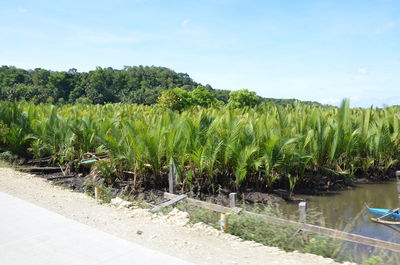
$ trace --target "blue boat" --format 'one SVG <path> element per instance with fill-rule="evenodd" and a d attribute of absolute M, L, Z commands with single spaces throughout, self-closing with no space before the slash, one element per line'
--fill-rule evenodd
<path fill-rule="evenodd" d="M 368 211 L 372 214 L 376 215 L 383 216 L 387 214 L 385 217 L 393 219 L 400 220 L 400 210 L 398 209 L 389 209 L 375 208 L 371 208 L 367 206 Z M 390 213 L 391 212 L 393 213 Z"/>

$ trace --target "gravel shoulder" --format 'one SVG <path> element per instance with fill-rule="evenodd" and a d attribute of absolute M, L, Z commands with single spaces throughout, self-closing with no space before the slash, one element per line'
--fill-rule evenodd
<path fill-rule="evenodd" d="M 223 233 L 204 224 L 190 224 L 186 213 L 175 210 L 166 215 L 154 214 L 145 209 L 118 207 L 108 204 L 99 204 L 92 198 L 84 194 L 73 192 L 51 184 L 45 180 L 29 174 L 18 172 L 10 168 L 0 168 L 0 191 L 7 193 L 82 223 L 119 237 L 194 263 L 207 265 L 250 264 L 275 264 L 284 265 L 295 264 L 299 265 L 314 264 L 339 264 L 330 259 L 311 254 L 294 253 L 288 253 L 277 248 L 264 246 L 254 242 L 244 241 L 234 236 Z"/>

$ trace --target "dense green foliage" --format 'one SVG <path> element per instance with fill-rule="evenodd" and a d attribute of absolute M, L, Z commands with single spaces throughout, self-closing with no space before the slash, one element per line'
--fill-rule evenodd
<path fill-rule="evenodd" d="M 180 113 L 151 106 L 141 106 L 125 104 L 58 106 L 43 104 L 0 102 L 0 148 L 25 157 L 39 157 L 53 156 L 54 161 L 64 163 L 74 161 L 87 152 L 108 154 L 111 160 L 101 167 L 104 175 L 121 178 L 130 178 L 123 171 L 134 172 L 136 180 L 144 185 L 161 186 L 166 185 L 169 163 L 175 163 L 179 175 L 178 181 L 183 189 L 187 190 L 215 192 L 221 187 L 236 188 L 271 189 L 275 184 L 289 189 L 292 183 L 298 186 L 315 186 L 317 182 L 329 185 L 359 175 L 379 176 L 399 163 L 400 137 L 399 109 L 395 107 L 380 109 L 350 109 L 346 100 L 341 108 L 324 108 L 296 103 L 285 107 L 267 103 L 252 109 L 205 108 L 195 107 Z"/>
<path fill-rule="evenodd" d="M 170 89 L 162 92 L 161 96 L 158 99 L 158 106 L 164 109 L 168 109 L 180 111 L 189 108 L 192 104 L 192 100 L 191 96 L 189 92 L 180 88 L 173 88 L 175 89 Z"/>
<path fill-rule="evenodd" d="M 180 88 L 169 89 L 162 92 L 160 97 L 159 97 L 157 102 L 159 107 L 164 109 L 168 109 L 180 111 L 187 109 L 194 106 L 207 107 L 205 108 L 211 107 L 215 107 L 223 104 L 222 102 L 217 100 L 208 90 L 201 86 L 199 86 L 190 92 Z"/>
<path fill-rule="evenodd" d="M 95 104 L 100 103 L 124 102 L 142 104 L 154 104 L 162 91 L 178 87 L 188 90 L 192 90 L 200 84 L 193 81 L 187 74 L 181 73 L 177 73 L 165 67 L 143 66 L 126 67 L 121 70 L 110 68 L 101 68 L 99 67 L 92 71 L 87 72 L 77 72 L 75 68 L 68 71 L 51 71 L 38 68 L 34 70 L 25 70 L 13 67 L 3 66 L 0 69 L 0 100 L 25 100 L 40 103 L 46 102 L 51 103 L 66 102 L 73 103 L 80 98 L 85 97 Z M 221 97 L 227 101 L 226 96 L 220 94 L 227 94 L 230 92 L 218 91 L 214 96 Z M 207 85 L 206 88 L 213 93 L 216 91 Z"/>
<path fill-rule="evenodd" d="M 120 102 L 142 104 L 148 105 L 155 104 L 163 91 L 178 88 L 188 91 L 191 91 L 202 85 L 195 82 L 186 73 L 177 73 L 165 67 L 145 66 L 140 66 L 126 67 L 121 70 L 114 69 L 110 67 L 106 68 L 99 67 L 92 71 L 86 72 L 79 72 L 75 69 L 71 69 L 67 71 L 52 71 L 39 68 L 32 70 L 27 70 L 6 66 L 0 67 L 0 100 L 15 101 L 19 101 L 24 100 L 36 103 L 81 103 L 90 103 L 99 104 Z M 205 85 L 201 91 L 197 91 L 193 98 L 199 99 L 192 105 L 209 106 L 215 104 L 215 100 L 209 100 L 210 95 L 218 101 L 228 103 L 230 91 L 213 89 L 210 85 Z M 260 99 L 263 101 L 275 102 L 283 105 L 294 103 L 294 99 Z"/>
<path fill-rule="evenodd" d="M 258 96 L 257 96 L 255 92 L 251 92 L 246 89 L 241 89 L 243 90 L 234 91 L 230 92 L 230 98 L 229 96 L 228 106 L 231 108 L 253 107 L 259 104 L 261 100 L 262 99 Z"/>

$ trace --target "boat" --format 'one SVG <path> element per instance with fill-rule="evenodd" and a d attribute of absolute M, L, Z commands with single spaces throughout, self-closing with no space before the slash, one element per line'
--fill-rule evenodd
<path fill-rule="evenodd" d="M 368 211 L 372 214 L 382 216 L 384 216 L 388 218 L 400 220 L 400 210 L 398 209 L 391 209 L 373 208 L 369 208 L 368 206 Z"/>
<path fill-rule="evenodd" d="M 377 208 L 372 208 L 365 204 L 369 212 L 374 215 L 379 216 L 378 218 L 370 218 L 372 221 L 388 225 L 400 225 L 400 208 L 391 209 Z M 383 218 L 387 218 L 390 220 L 383 220 Z"/>

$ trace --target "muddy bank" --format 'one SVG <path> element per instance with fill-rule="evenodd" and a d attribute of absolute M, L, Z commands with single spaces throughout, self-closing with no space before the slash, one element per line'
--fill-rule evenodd
<path fill-rule="evenodd" d="M 288 188 L 282 188 L 288 186 L 286 182 L 278 181 L 269 191 L 265 186 L 243 187 L 237 191 L 218 185 L 219 189 L 211 191 L 207 189 L 198 188 L 194 188 L 192 192 L 184 192 L 190 197 L 226 206 L 229 205 L 229 193 L 234 192 L 238 194 L 239 203 L 261 204 L 268 203 L 279 203 L 283 201 L 297 202 L 305 200 L 303 195 L 317 195 L 344 190 L 359 183 L 375 183 L 385 181 L 395 176 L 395 168 L 390 168 L 385 175 L 381 170 L 372 171 L 367 175 L 362 177 L 361 175 L 355 178 L 349 178 L 348 176 L 336 174 L 329 176 L 327 174 L 332 172 L 314 172 L 306 171 L 304 176 L 298 178 L 297 184 L 294 188 L 293 194 L 289 193 Z M 120 177 L 109 179 L 102 177 L 92 164 L 77 166 L 77 162 L 71 166 L 52 165 L 51 157 L 46 158 L 29 160 L 24 163 L 24 167 L 34 169 L 36 174 L 41 177 L 52 181 L 54 184 L 63 186 L 67 188 L 81 192 L 93 192 L 93 185 L 106 187 L 112 197 L 121 195 L 129 197 L 134 200 L 143 200 L 152 203 L 158 202 L 162 199 L 162 192 L 167 191 L 167 176 L 165 176 L 165 183 L 146 183 L 133 177 L 133 172 L 128 171 L 123 173 Z M 182 193 L 183 189 L 182 184 L 178 182 L 177 187 L 178 193 Z"/>
<path fill-rule="evenodd" d="M 156 204 L 164 200 L 163 193 L 167 191 L 167 189 L 162 190 L 158 189 L 154 189 L 134 191 L 129 182 L 117 181 L 112 185 L 107 187 L 108 196 L 113 197 L 122 196 L 131 200 L 144 201 L 151 204 Z M 36 176 L 49 181 L 55 185 L 61 186 L 71 190 L 90 194 L 94 196 L 93 190 L 94 184 L 92 177 L 89 175 L 84 176 L 82 173 L 65 175 L 61 172 L 58 173 L 42 174 L 35 174 Z M 304 200 L 301 196 L 293 196 L 289 199 L 289 194 L 286 190 L 278 189 L 270 193 L 247 191 L 238 193 L 238 204 L 255 204 L 278 203 L 289 201 L 296 202 Z M 229 206 L 229 190 L 223 190 L 217 194 L 203 194 L 186 193 L 189 197 L 206 201 L 225 206 Z M 181 194 L 181 190 L 176 193 Z"/>
<path fill-rule="evenodd" d="M 290 202 L 295 203 L 306 200 L 307 196 L 302 195 L 328 194 L 332 192 L 346 189 L 360 183 L 378 183 L 383 182 L 365 178 L 360 178 L 337 189 L 315 191 L 299 189 L 296 194 L 290 195 L 288 191 L 283 189 L 275 189 L 270 192 L 253 191 L 249 189 L 237 192 L 238 196 L 238 204 L 258 204 L 275 203 Z M 91 174 L 80 173 L 62 172 L 43 174 L 43 172 L 37 172 L 35 175 L 51 182 L 55 185 L 61 186 L 75 191 L 90 194 L 94 196 L 94 185 L 104 185 L 104 182 L 96 182 Z M 104 186 L 109 197 L 123 196 L 132 200 L 144 201 L 151 204 L 156 204 L 164 200 L 163 193 L 167 191 L 167 188 L 161 189 L 135 189 L 130 181 L 125 181 L 117 179 L 111 186 Z M 226 189 L 221 189 L 218 193 L 214 194 L 206 193 L 186 193 L 189 197 L 225 206 L 229 206 L 229 193 L 234 191 Z M 182 191 L 178 190 L 177 193 L 182 195 Z"/>

